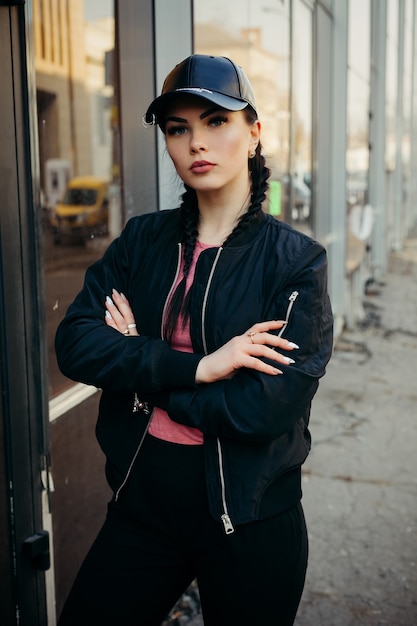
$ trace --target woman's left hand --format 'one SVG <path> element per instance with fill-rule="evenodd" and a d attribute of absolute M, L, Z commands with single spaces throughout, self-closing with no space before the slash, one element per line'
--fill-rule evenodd
<path fill-rule="evenodd" d="M 279 320 L 270 320 L 254 324 L 246 333 L 234 337 L 214 352 L 206 355 L 199 362 L 196 372 L 196 383 L 208 383 L 231 378 L 238 369 L 245 368 L 252 369 L 270 375 L 282 375 L 283 371 L 261 359 L 268 359 L 286 365 L 290 365 L 294 363 L 293 359 L 280 353 L 276 348 L 291 351 L 299 347 L 295 344 L 270 332 L 282 328 L 286 322 Z"/>
<path fill-rule="evenodd" d="M 105 317 L 106 324 L 123 334 L 127 336 L 139 336 L 136 326 L 135 318 L 129 303 L 125 295 L 113 289 L 111 297 L 107 296 L 105 303 L 106 310 Z"/>

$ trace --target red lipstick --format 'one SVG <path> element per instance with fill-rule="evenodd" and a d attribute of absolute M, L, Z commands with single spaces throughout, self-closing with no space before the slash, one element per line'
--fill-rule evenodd
<path fill-rule="evenodd" d="M 193 173 L 205 173 L 209 171 L 215 167 L 215 164 L 212 163 L 204 160 L 200 160 L 193 162 L 190 168 Z"/>

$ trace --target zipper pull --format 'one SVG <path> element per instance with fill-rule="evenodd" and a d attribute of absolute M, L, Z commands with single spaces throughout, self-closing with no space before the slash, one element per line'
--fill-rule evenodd
<path fill-rule="evenodd" d="M 289 301 L 292 302 L 294 302 L 298 296 L 299 294 L 299 292 L 297 291 L 293 291 L 289 297 Z"/>
<path fill-rule="evenodd" d="M 137 393 L 135 392 L 134 396 L 133 407 L 132 412 L 135 413 L 139 411 L 142 411 L 144 415 L 148 415 L 150 414 L 150 410 L 147 402 L 142 402 L 139 398 Z"/>
<path fill-rule="evenodd" d="M 222 523 L 223 521 L 224 529 L 226 534 L 231 534 L 234 532 L 234 528 L 229 515 L 224 513 L 221 517 Z"/>
<path fill-rule="evenodd" d="M 141 407 L 140 406 L 141 404 L 138 396 L 136 392 L 134 395 L 133 407 L 132 411 L 133 413 L 138 412 Z"/>

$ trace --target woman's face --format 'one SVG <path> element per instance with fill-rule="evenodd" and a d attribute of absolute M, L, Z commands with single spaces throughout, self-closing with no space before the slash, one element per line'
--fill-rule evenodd
<path fill-rule="evenodd" d="M 260 122 L 249 125 L 243 111 L 230 112 L 199 98 L 184 96 L 176 100 L 167 111 L 165 126 L 167 149 L 178 174 L 185 184 L 200 192 L 240 189 L 242 184 L 248 184 L 248 155 L 259 144 Z"/>

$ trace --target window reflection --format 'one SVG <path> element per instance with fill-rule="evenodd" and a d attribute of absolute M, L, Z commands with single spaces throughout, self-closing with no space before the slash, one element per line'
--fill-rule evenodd
<path fill-rule="evenodd" d="M 292 185 L 290 198 L 291 214 L 291 219 L 300 228 L 307 229 L 311 219 L 311 183 L 312 161 L 312 11 L 300 0 L 295 0 L 293 4 L 293 84 L 291 162 L 291 175 Z"/>
<path fill-rule="evenodd" d="M 410 173 L 411 129 L 412 107 L 412 94 L 413 80 L 412 76 L 413 34 L 413 5 L 412 0 L 406 0 L 405 6 L 404 33 L 404 52 L 403 93 L 403 126 L 402 147 L 401 151 L 402 157 L 402 167 L 404 194 L 404 200 L 407 205 L 410 201 Z"/>
<path fill-rule="evenodd" d="M 396 154 L 396 112 L 398 79 L 397 72 L 398 44 L 398 3 L 394 0 L 388 0 L 387 7 L 387 20 L 386 63 L 386 145 L 385 153 L 387 173 L 395 170 Z"/>
<path fill-rule="evenodd" d="M 267 208 L 271 214 L 296 225 L 300 229 L 311 231 L 312 215 L 312 10 L 301 0 L 231 0 L 227 3 L 217 0 L 210 3 L 194 0 L 194 32 L 195 52 L 199 53 L 229 56 L 245 69 L 253 85 L 260 119 L 263 125 L 262 140 L 265 155 L 271 170 L 269 201 Z M 291 29 L 294 43 L 291 59 L 290 45 Z"/>
<path fill-rule="evenodd" d="M 87 241 L 99 236 L 107 235 L 109 230 L 109 185 L 107 180 L 91 176 L 89 177 L 78 177 L 70 179 L 62 198 L 56 203 L 55 208 L 50 211 L 50 225 L 54 234 L 54 244 L 61 244 L 66 240 L 69 244 L 77 240 L 82 244 Z"/>
<path fill-rule="evenodd" d="M 254 88 L 259 116 L 263 124 L 262 141 L 268 164 L 272 171 L 269 204 L 267 208 L 270 213 L 282 219 L 290 219 L 288 205 L 289 187 L 290 110 L 290 0 L 283 0 L 279 2 L 275 0 L 230 0 L 226 3 L 222 0 L 214 0 L 209 3 L 199 0 L 194 0 L 194 49 L 196 53 L 220 55 L 228 56 L 244 68 Z"/>
<path fill-rule="evenodd" d="M 347 167 L 348 210 L 357 205 L 363 206 L 367 203 L 368 195 L 369 139 L 369 111 L 370 89 L 370 0 L 349 0 L 349 37 L 348 60 L 348 95 L 347 112 L 348 122 L 346 163 Z"/>
<path fill-rule="evenodd" d="M 115 32 L 113 0 L 33 0 L 33 15 L 42 209 L 44 270 L 45 274 L 50 396 L 54 397 L 72 384 L 58 372 L 54 351 L 54 339 L 56 328 L 67 308 L 81 287 L 86 268 L 100 256 L 111 240 L 119 234 L 122 222 L 120 199 L 119 132 L 115 68 Z"/>

